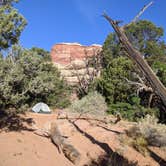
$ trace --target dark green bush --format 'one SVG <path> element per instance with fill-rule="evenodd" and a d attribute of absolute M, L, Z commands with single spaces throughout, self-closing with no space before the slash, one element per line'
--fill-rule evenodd
<path fill-rule="evenodd" d="M 131 96 L 128 100 L 128 102 L 127 103 L 123 102 L 118 102 L 115 104 L 110 104 L 108 113 L 114 114 L 115 115 L 119 113 L 120 113 L 122 117 L 131 121 L 137 121 L 142 118 L 146 116 L 147 114 L 151 115 L 155 115 L 157 118 L 159 115 L 159 110 L 154 108 L 153 109 L 151 108 L 146 108 L 140 105 L 140 98 L 139 98 L 135 96 Z"/>
<path fill-rule="evenodd" d="M 0 108 L 3 109 L 14 108 L 18 109 L 27 105 L 30 107 L 38 102 L 43 102 L 47 103 L 50 107 L 66 107 L 69 103 L 68 97 L 69 95 L 69 89 L 65 83 L 61 78 L 60 80 L 60 75 L 56 67 L 53 66 L 53 64 L 46 60 L 40 55 L 38 55 L 36 51 L 32 50 L 26 50 L 21 48 L 15 47 L 13 51 L 14 56 L 9 55 L 5 58 L 0 58 Z"/>
<path fill-rule="evenodd" d="M 159 113 L 158 109 L 146 108 L 142 106 L 138 105 L 140 106 L 131 105 L 130 103 L 127 103 L 119 102 L 115 104 L 111 104 L 109 107 L 109 109 L 108 113 L 110 113 L 114 115 L 118 114 L 119 112 L 123 118 L 131 121 L 137 121 L 143 117 L 144 117 L 148 114 L 157 116 L 158 118 Z"/>

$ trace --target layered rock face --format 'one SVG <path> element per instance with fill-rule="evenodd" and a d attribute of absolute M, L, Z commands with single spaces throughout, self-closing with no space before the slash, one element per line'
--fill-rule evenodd
<path fill-rule="evenodd" d="M 87 74 L 86 64 L 85 62 L 88 57 L 91 57 L 95 55 L 101 51 L 101 45 L 99 45 L 83 46 L 77 43 L 61 43 L 53 46 L 51 52 L 51 57 L 53 62 L 60 71 L 62 76 L 70 85 L 75 85 L 79 82 L 78 78 L 78 74 L 80 78 L 83 77 L 89 77 Z M 89 68 L 89 72 L 93 72 L 93 68 Z"/>

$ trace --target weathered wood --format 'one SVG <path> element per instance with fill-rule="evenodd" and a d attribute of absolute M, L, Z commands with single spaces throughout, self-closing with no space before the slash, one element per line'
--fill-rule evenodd
<path fill-rule="evenodd" d="M 155 74 L 151 68 L 143 57 L 139 51 L 135 49 L 129 41 L 124 31 L 123 27 L 119 27 L 116 22 L 117 21 L 112 20 L 108 15 L 104 14 L 103 13 L 104 18 L 109 22 L 115 31 L 118 37 L 120 42 L 123 44 L 124 48 L 133 62 L 135 62 L 141 71 L 144 75 L 147 80 L 149 81 L 150 85 L 154 92 L 155 93 L 160 97 L 162 101 L 164 106 L 166 107 L 166 88 L 164 86 Z"/>
<path fill-rule="evenodd" d="M 62 135 L 60 130 L 56 122 L 50 122 L 48 127 L 47 129 L 45 128 L 41 129 L 36 126 L 34 126 L 34 134 L 44 137 L 49 138 L 51 138 L 52 141 L 57 148 L 60 154 L 62 152 L 68 160 L 69 159 L 73 164 L 77 165 L 79 162 L 81 158 L 81 155 L 77 149 L 67 141 L 65 137 Z"/>
<path fill-rule="evenodd" d="M 147 9 L 154 3 L 152 0 L 151 2 L 144 6 L 141 10 L 134 18 L 131 22 L 131 23 L 136 22 L 139 18 L 145 11 Z"/>
<path fill-rule="evenodd" d="M 50 132 L 50 136 L 53 142 L 57 147 L 59 152 L 61 152 L 61 150 L 64 154 L 72 163 L 77 164 L 79 163 L 81 155 L 77 149 L 72 145 L 68 143 L 61 133 L 59 129 L 57 124 L 54 122 L 52 122 L 51 125 Z"/>
<path fill-rule="evenodd" d="M 92 121 L 94 121 L 105 124 L 109 124 L 107 123 L 111 122 L 106 119 L 99 119 L 95 118 L 83 117 L 69 117 L 71 118 L 65 117 L 61 117 L 57 119 L 65 120 L 64 119 L 68 120 L 72 120 L 76 122 L 78 120 Z"/>

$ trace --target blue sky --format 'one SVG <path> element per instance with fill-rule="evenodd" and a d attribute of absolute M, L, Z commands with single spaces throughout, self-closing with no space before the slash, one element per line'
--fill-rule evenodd
<path fill-rule="evenodd" d="M 20 0 L 20 2 L 15 6 L 19 11 L 27 20 L 28 24 L 23 32 L 21 36 L 21 43 L 24 47 L 29 48 L 34 46 L 50 50 L 53 45 L 57 43 L 64 42 L 78 42 L 84 45 L 90 45 L 94 43 L 103 44 L 106 37 L 109 33 L 113 31 L 111 27 L 105 19 L 101 16 L 104 11 L 114 19 L 118 20 L 118 19 L 122 20 L 126 23 L 133 19 L 133 18 L 144 5 L 150 2 L 150 0 L 32 0 L 34 1 L 26 0 Z M 158 26 L 162 26 L 166 31 L 166 13 L 166 0 L 155 0 L 153 5 L 141 16 L 141 19 L 147 19 L 152 21 Z"/>

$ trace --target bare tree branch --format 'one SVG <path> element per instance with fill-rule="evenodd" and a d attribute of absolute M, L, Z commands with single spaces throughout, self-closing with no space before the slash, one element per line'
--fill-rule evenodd
<path fill-rule="evenodd" d="M 99 60 L 100 58 L 99 51 L 94 49 L 93 52 L 93 56 L 91 57 L 88 56 L 88 53 L 85 49 L 85 61 L 84 59 L 85 67 L 85 73 L 82 73 L 84 74 L 80 76 L 77 68 L 73 65 L 72 66 L 73 69 L 75 70 L 76 76 L 78 80 L 78 88 L 81 93 L 86 94 L 88 93 L 88 90 L 89 86 L 94 80 L 98 75 L 98 74 L 100 70 L 100 64 L 99 66 L 100 60 Z M 92 62 L 90 62 L 90 57 L 91 59 Z M 90 72 L 90 69 L 94 69 L 92 70 Z M 72 59 L 69 60 L 72 61 Z M 90 66 L 93 65 L 93 67 Z M 91 64 L 92 63 L 94 64 Z"/>
<path fill-rule="evenodd" d="M 132 23 L 136 22 L 139 18 L 145 11 L 147 9 L 154 3 L 152 0 L 151 2 L 144 6 L 141 10 L 134 18 L 131 22 Z"/>
<path fill-rule="evenodd" d="M 146 11 L 144 10 L 146 10 L 154 3 L 152 0 L 151 2 L 144 6 L 134 18 L 131 22 L 121 27 L 122 28 L 124 29 L 125 28 L 129 26 L 133 23 L 136 23 L 141 15 Z"/>

